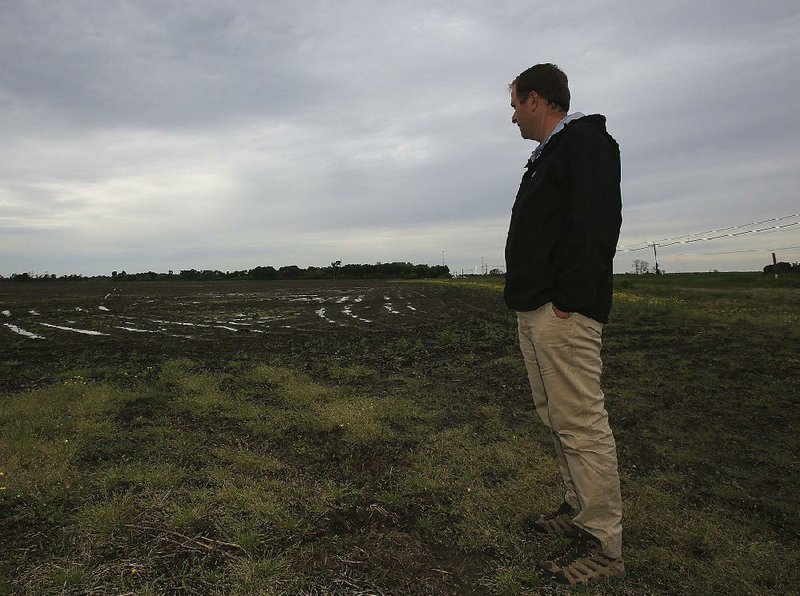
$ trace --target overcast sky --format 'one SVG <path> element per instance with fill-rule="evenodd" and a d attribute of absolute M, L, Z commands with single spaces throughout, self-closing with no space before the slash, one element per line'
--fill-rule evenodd
<path fill-rule="evenodd" d="M 260 265 L 398 262 L 448 264 L 455 270 L 500 266 L 511 207 L 524 164 L 536 143 L 522 140 L 511 119 L 507 85 L 520 71 L 537 62 L 555 62 L 569 75 L 573 111 L 604 114 L 622 150 L 624 217 L 621 248 L 800 213 L 800 4 L 796 1 L 580 1 L 565 4 L 532 0 L 454 1 L 86 0 L 2 0 L 0 12 L 0 273 L 108 274 L 113 270 L 247 269 Z M 730 234 L 782 224 L 779 230 L 661 247 L 658 262 L 667 272 L 761 269 L 776 248 L 779 260 L 800 261 L 800 217 L 732 229 Z M 650 250 L 617 252 L 616 271 L 628 271 L 635 257 L 654 262 Z"/>

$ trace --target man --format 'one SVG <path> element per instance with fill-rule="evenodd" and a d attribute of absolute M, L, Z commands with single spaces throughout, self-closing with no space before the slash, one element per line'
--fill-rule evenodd
<path fill-rule="evenodd" d="M 544 570 L 556 580 L 569 584 L 586 583 L 624 575 L 622 552 L 622 510 L 615 441 L 609 425 L 601 384 L 601 331 L 608 320 L 612 295 L 612 264 L 621 224 L 620 161 L 618 144 L 607 132 L 603 115 L 568 114 L 570 99 L 567 76 L 554 64 L 538 64 L 520 74 L 509 86 L 514 113 L 511 121 L 519 127 L 522 137 L 539 142 L 526 167 L 512 212 L 506 247 L 506 304 L 517 313 L 520 342 L 538 415 L 552 433 L 559 468 L 567 490 L 562 504 L 555 512 L 541 515 L 534 523 L 536 531 L 574 536 L 572 544 L 563 554 L 541 563 Z"/>

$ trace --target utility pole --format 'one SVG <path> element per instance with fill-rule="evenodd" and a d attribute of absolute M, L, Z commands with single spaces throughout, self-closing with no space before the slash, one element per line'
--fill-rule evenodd
<path fill-rule="evenodd" d="M 655 273 L 657 276 L 660 272 L 657 257 L 657 249 L 656 251 L 657 244 L 653 243 L 654 256 L 655 262 Z"/>
<path fill-rule="evenodd" d="M 776 255 L 773 251 L 772 256 L 773 265 L 774 279 L 777 280 L 778 278 L 778 273 Z"/>
<path fill-rule="evenodd" d="M 442 265 L 445 266 L 445 251 L 443 250 L 441 251 L 442 257 Z"/>

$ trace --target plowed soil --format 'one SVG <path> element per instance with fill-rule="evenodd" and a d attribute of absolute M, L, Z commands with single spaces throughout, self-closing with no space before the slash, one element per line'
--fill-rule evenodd
<path fill-rule="evenodd" d="M 455 323 L 454 317 L 481 316 L 513 322 L 496 292 L 466 292 L 441 285 L 375 281 L 312 281 L 296 282 L 127 283 L 114 285 L 103 283 L 0 283 L 0 360 L 20 364 L 21 375 L 6 374 L 0 381 L 0 390 L 13 391 L 49 380 L 52 372 L 74 368 L 91 370 L 96 377 L 104 368 L 135 358 L 148 363 L 176 357 L 196 357 L 211 366 L 237 356 L 267 360 L 276 354 L 312 369 L 314 355 L 360 361 L 365 358 L 382 368 L 396 366 L 399 354 L 380 355 L 378 348 L 388 340 L 420 340 L 439 332 L 444 325 Z"/>

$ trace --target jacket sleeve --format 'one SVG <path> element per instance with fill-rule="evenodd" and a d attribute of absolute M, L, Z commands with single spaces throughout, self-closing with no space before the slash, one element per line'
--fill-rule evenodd
<path fill-rule="evenodd" d="M 559 270 L 555 272 L 555 282 L 551 290 L 551 301 L 561 310 L 573 312 L 592 304 L 599 289 L 605 286 L 612 273 L 613 261 L 621 224 L 620 158 L 618 145 L 612 138 L 599 130 L 586 129 L 578 131 L 569 142 L 566 153 L 569 182 L 569 226 L 566 241 L 559 245 L 564 254 L 558 255 Z"/>

